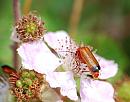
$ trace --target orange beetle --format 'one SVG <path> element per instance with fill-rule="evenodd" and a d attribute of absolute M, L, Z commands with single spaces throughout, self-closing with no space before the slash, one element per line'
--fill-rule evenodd
<path fill-rule="evenodd" d="M 97 79 L 99 75 L 100 66 L 99 65 L 98 61 L 97 61 L 89 47 L 79 47 L 76 51 L 75 55 L 82 63 L 86 64 L 93 78 Z"/>

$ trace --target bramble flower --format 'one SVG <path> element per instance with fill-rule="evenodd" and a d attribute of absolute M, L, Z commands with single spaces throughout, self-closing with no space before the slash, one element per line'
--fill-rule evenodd
<path fill-rule="evenodd" d="M 46 80 L 52 88 L 60 87 L 62 89 L 60 90 L 62 95 L 65 96 L 67 95 L 70 99 L 75 100 L 79 99 L 78 98 L 76 94 L 76 87 L 75 82 L 73 78 L 73 73 L 68 71 L 69 72 L 54 72 L 58 66 L 62 65 L 62 61 L 52 53 L 42 40 L 38 40 L 40 41 L 35 41 L 31 43 L 25 43 L 21 44 L 21 46 L 17 49 L 18 53 L 20 56 L 22 60 L 22 66 L 29 69 L 30 70 L 34 70 L 39 73 L 45 74 L 46 76 Z M 70 90 L 71 92 L 68 95 L 68 93 Z M 65 85 L 68 84 L 68 85 L 66 88 Z"/>
<path fill-rule="evenodd" d="M 20 41 L 25 42 L 31 42 L 39 39 L 43 36 L 45 28 L 43 26 L 44 23 L 43 22 L 40 18 L 35 15 L 30 13 L 30 14 L 24 16 L 16 22 L 14 29 L 14 31 L 12 35 L 13 36 L 14 36 L 20 40 Z"/>
<path fill-rule="evenodd" d="M 64 81 L 64 92 L 66 93 L 60 93 L 65 96 L 69 96 L 71 92 L 71 97 L 69 97 L 70 99 L 75 100 L 77 99 L 76 94 L 75 94 L 70 91 L 75 90 L 76 86 L 74 82 L 73 77 L 76 74 L 71 72 L 75 72 L 75 68 L 77 70 L 76 68 L 82 69 L 86 68 L 85 70 L 89 70 L 85 67 L 87 66 L 83 63 L 81 61 L 79 65 L 74 57 L 77 49 L 79 46 L 73 41 L 71 39 L 66 32 L 62 31 L 58 31 L 60 32 L 52 33 L 54 32 L 47 33 L 44 37 L 44 39 L 48 44 L 50 46 L 58 53 L 61 58 L 63 62 L 63 65 L 65 69 L 71 71 L 70 73 L 70 77 L 69 75 L 67 75 L 70 83 L 72 82 L 74 86 L 74 87 L 68 90 L 65 90 L 66 87 L 69 87 L 69 83 Z M 81 102 L 114 102 L 114 97 L 113 99 L 114 91 L 112 85 L 104 81 L 96 80 L 86 76 L 87 75 L 83 73 L 79 73 L 80 77 L 80 94 Z M 113 62 L 115 61 L 107 60 L 95 54 L 94 55 L 98 61 L 101 68 L 100 71 L 99 79 L 104 79 L 112 77 L 117 73 L 118 66 L 117 65 L 117 64 Z M 55 75 L 52 75 L 52 77 L 47 79 L 47 80 L 52 81 L 54 82 L 49 85 L 53 87 L 58 87 L 58 85 L 53 83 L 59 83 L 57 82 L 56 82 L 60 75 Z M 74 97 L 75 97 L 75 99 L 71 98 Z M 63 71 L 62 75 L 64 73 Z M 61 79 L 64 80 L 64 79 L 65 78 Z"/>
<path fill-rule="evenodd" d="M 70 40 L 70 37 L 63 31 L 58 31 L 60 32 L 52 33 L 48 33 L 44 35 L 44 39 L 50 47 L 51 47 L 56 51 L 58 55 L 52 52 L 42 40 L 36 41 L 29 43 L 24 43 L 18 48 L 18 52 L 22 59 L 22 64 L 25 68 L 29 68 L 30 70 L 34 70 L 38 72 L 46 75 L 46 80 L 52 88 L 60 88 L 61 95 L 66 96 L 72 100 L 76 101 L 78 98 L 76 86 L 76 83 L 74 79 L 75 74 L 73 68 L 82 68 L 86 67 L 86 65 L 82 63 L 80 65 L 75 62 L 74 56 L 75 52 L 78 47 L 78 45 L 76 45 L 74 41 Z M 80 73 L 80 94 L 81 102 L 114 102 L 113 96 L 114 94 L 114 90 L 112 86 L 108 83 L 103 81 L 95 80 L 91 78 L 85 76 L 85 78 L 84 79 L 84 74 Z M 117 64 L 114 63 L 114 61 L 110 61 L 103 58 L 95 54 L 95 56 L 99 62 L 101 68 L 100 73 L 99 79 L 105 79 L 111 77 L 115 75 L 117 71 Z M 66 72 L 56 72 L 56 68 L 61 65 L 65 68 Z"/>
<path fill-rule="evenodd" d="M 46 77 L 44 78 L 48 77 L 49 73 L 53 73 L 53 72 L 56 68 L 62 64 L 61 60 L 54 55 L 46 45 L 47 44 L 43 43 L 42 39 L 38 39 L 40 40 L 36 40 L 31 42 L 21 43 L 19 48 L 17 49 L 18 53 L 20 56 L 22 60 L 22 66 L 28 70 L 33 70 L 37 72 L 38 73 L 44 74 Z M 56 92 L 52 89 L 51 88 L 48 82 L 48 87 L 45 87 L 42 85 L 39 96 L 41 101 L 48 102 L 62 102 L 61 98 L 58 96 Z M 20 42 L 20 39 L 16 37 L 16 33 L 13 32 L 12 40 L 17 41 L 15 42 Z M 56 97 L 51 97 L 54 96 Z M 46 81 L 47 83 L 47 80 Z"/>
<path fill-rule="evenodd" d="M 16 97 L 18 102 L 26 101 L 28 102 L 32 100 L 32 99 L 36 99 L 40 101 L 41 88 L 44 91 L 45 88 L 48 87 L 48 84 L 45 79 L 45 75 L 35 72 L 37 71 L 24 69 L 17 72 L 13 73 L 10 74 L 9 80 L 11 93 Z M 44 88 L 44 89 L 42 88 L 43 86 Z"/>

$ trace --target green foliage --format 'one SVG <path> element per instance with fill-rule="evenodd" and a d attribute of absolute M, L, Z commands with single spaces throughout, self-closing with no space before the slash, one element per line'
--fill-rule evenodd
<path fill-rule="evenodd" d="M 121 5 L 124 15 L 125 15 L 129 14 L 130 10 L 130 0 L 120 0 L 119 4 Z"/>
<path fill-rule="evenodd" d="M 45 21 L 45 25 L 47 29 L 47 31 L 53 31 L 60 30 L 62 29 L 67 30 L 68 24 L 69 22 L 70 12 L 71 14 L 72 2 L 73 4 L 72 0 L 65 0 L 64 2 L 60 0 L 48 0 L 46 1 L 33 1 L 31 10 L 34 11 L 32 10 L 37 10 L 41 17 L 42 17 L 43 21 Z"/>
<path fill-rule="evenodd" d="M 117 93 L 119 97 L 121 97 L 124 101 L 122 102 L 129 102 L 130 100 L 130 82 L 126 82 L 122 84 Z"/>
<path fill-rule="evenodd" d="M 12 5 L 9 4 L 12 4 L 12 1 L 9 0 L 5 1 L 3 0 L 1 4 L 0 5 L 1 9 L 0 10 L 0 45 L 1 43 L 0 48 L 0 65 L 4 64 L 8 64 L 11 65 L 12 61 L 11 62 L 12 55 L 10 47 L 11 43 L 10 36 L 12 27 L 13 23 L 12 25 L 13 20 L 12 9 Z"/>

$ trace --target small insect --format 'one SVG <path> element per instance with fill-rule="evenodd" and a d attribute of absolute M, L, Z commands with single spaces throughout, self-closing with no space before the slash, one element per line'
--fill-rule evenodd
<path fill-rule="evenodd" d="M 86 64 L 93 78 L 98 78 L 99 74 L 100 67 L 98 61 L 97 61 L 89 47 L 79 47 L 76 51 L 75 55 L 77 59 L 78 58 L 82 63 Z"/>

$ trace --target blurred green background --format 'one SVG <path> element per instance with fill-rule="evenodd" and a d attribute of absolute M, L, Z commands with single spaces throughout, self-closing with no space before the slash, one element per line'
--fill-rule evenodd
<path fill-rule="evenodd" d="M 68 32 L 70 32 L 70 34 L 75 40 L 75 41 L 90 45 L 94 47 L 94 49 L 97 49 L 97 53 L 105 58 L 115 60 L 115 61 L 119 66 L 119 70 L 117 75 L 109 80 L 116 87 L 119 98 L 117 101 L 122 102 L 129 102 L 130 100 L 130 77 L 129 79 L 130 73 L 130 19 L 130 0 L 63 0 L 20 0 L 20 4 L 21 14 L 25 14 L 23 13 L 28 11 L 25 10 L 28 9 L 31 11 L 36 11 L 38 15 L 40 15 L 44 22 L 45 22 L 45 26 L 47 30 L 47 31 L 51 31 L 64 30 Z M 10 36 L 13 28 L 14 22 L 14 17 L 12 4 L 12 0 L 1 0 L 0 7 L 0 65 L 7 64 L 11 66 L 12 66 L 13 61 L 12 59 L 13 55 L 12 51 L 10 47 L 13 43 L 10 39 Z M 24 5 L 28 4 L 28 6 Z"/>

